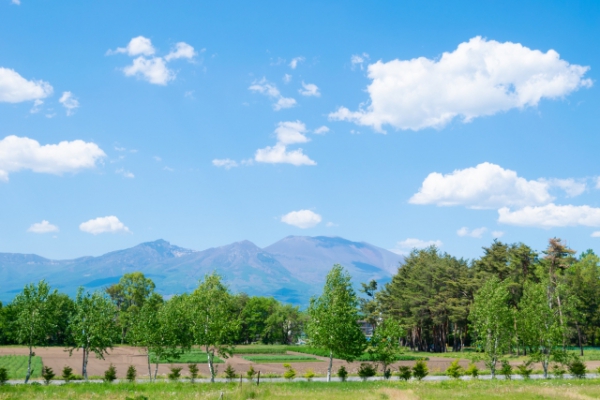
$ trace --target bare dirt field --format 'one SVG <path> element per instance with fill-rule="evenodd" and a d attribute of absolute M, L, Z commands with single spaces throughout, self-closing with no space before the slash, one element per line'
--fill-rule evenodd
<path fill-rule="evenodd" d="M 102 376 L 111 363 L 116 366 L 118 378 L 124 378 L 127 368 L 131 365 L 135 365 L 139 379 L 148 377 L 147 359 L 136 347 L 126 346 L 119 346 L 111 350 L 104 360 L 98 359 L 91 353 L 88 364 L 88 376 Z M 82 354 L 74 350 L 72 357 L 63 347 L 50 347 L 48 348 L 35 348 L 35 354 L 42 357 L 43 365 L 51 367 L 58 376 L 65 365 L 71 366 L 76 374 L 81 374 Z M 282 363 L 255 363 L 244 359 L 238 354 L 226 360 L 226 364 L 218 364 L 219 373 L 225 369 L 225 365 L 229 364 L 239 373 L 245 373 L 251 365 L 264 376 L 269 373 L 282 374 L 285 370 Z M 311 369 L 317 374 L 326 375 L 328 364 L 328 358 L 314 356 L 321 361 L 315 362 L 304 362 L 290 363 L 300 377 L 307 369 Z M 430 357 L 428 363 L 429 371 L 433 374 L 445 371 L 453 360 L 452 358 Z M 344 365 L 351 374 L 356 373 L 361 362 L 348 363 L 342 360 L 333 360 L 333 371 L 337 371 L 340 366 Z M 0 355 L 28 355 L 27 347 L 0 347 Z M 159 375 L 165 375 L 170 372 L 170 367 L 183 367 L 182 375 L 188 375 L 187 364 L 159 364 Z M 393 364 L 392 369 L 396 371 L 398 366 L 403 365 L 412 366 L 415 361 L 402 361 Z M 588 361 L 587 366 L 590 371 L 594 370 L 600 365 L 600 361 Z M 198 364 L 201 374 L 207 376 L 209 372 L 206 364 Z M 469 361 L 463 360 L 459 363 L 466 368 Z M 483 369 L 484 365 L 480 362 L 477 367 Z M 154 364 L 151 369 L 154 373 Z M 290 354 L 302 354 L 290 352 Z M 542 368 L 536 365 L 536 369 Z"/>

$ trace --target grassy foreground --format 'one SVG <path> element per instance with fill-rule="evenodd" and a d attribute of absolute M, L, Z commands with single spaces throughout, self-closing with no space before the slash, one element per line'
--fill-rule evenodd
<path fill-rule="evenodd" d="M 74 384 L 59 386 L 0 386 L 0 399 L 123 399 L 149 400 L 168 399 L 218 399 L 223 392 L 223 399 L 233 400 L 250 399 L 326 399 L 338 400 L 359 399 L 373 400 L 392 399 L 405 400 L 426 399 L 430 400 L 475 399 L 591 399 L 600 398 L 600 379 L 588 380 L 490 381 L 415 382 L 355 382 L 339 383 L 309 382 L 281 383 L 265 383 L 258 387 L 245 383 L 241 388 L 236 384 L 204 384 L 172 383 L 136 384 Z"/>

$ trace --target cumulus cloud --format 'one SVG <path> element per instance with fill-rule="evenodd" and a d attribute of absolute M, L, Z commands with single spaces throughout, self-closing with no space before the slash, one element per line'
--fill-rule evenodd
<path fill-rule="evenodd" d="M 69 91 L 65 92 L 64 91 L 59 101 L 64 107 L 65 107 L 67 116 L 69 116 L 73 114 L 75 109 L 80 107 L 79 102 L 76 98 L 74 98 L 72 93 Z"/>
<path fill-rule="evenodd" d="M 319 88 L 314 84 L 307 84 L 303 82 L 302 83 L 303 89 L 299 89 L 299 93 L 304 96 L 311 96 L 320 97 L 321 93 L 319 92 Z"/>
<path fill-rule="evenodd" d="M 439 240 L 424 240 L 413 238 L 407 238 L 406 240 L 400 241 L 396 244 L 395 248 L 389 250 L 398 254 L 407 254 L 414 249 L 423 249 L 432 246 L 440 247 L 444 244 Z"/>
<path fill-rule="evenodd" d="M 26 137 L 8 136 L 0 141 L 0 180 L 8 181 L 9 173 L 27 170 L 39 173 L 60 174 L 67 172 L 76 172 L 82 169 L 95 167 L 106 155 L 95 143 L 85 142 L 81 140 L 70 141 L 63 141 L 56 144 L 41 145 L 35 140 Z"/>
<path fill-rule="evenodd" d="M 548 191 L 549 186 L 547 182 L 532 181 L 518 176 L 515 171 L 505 169 L 495 164 L 485 162 L 474 167 L 458 170 L 446 175 L 435 172 L 427 176 L 418 192 L 410 198 L 409 202 L 413 204 L 435 204 L 439 206 L 449 206 L 462 205 L 473 208 L 495 208 L 505 206 L 519 206 L 544 204 L 554 200 Z"/>
<path fill-rule="evenodd" d="M 313 133 L 318 134 L 325 134 L 329 132 L 331 130 L 326 126 L 321 126 L 313 131 Z"/>
<path fill-rule="evenodd" d="M 281 217 L 281 222 L 298 227 L 298 228 L 305 229 L 314 227 L 322 221 L 322 217 L 318 214 L 310 210 L 304 210 L 294 211 L 289 213 Z"/>
<path fill-rule="evenodd" d="M 123 68 L 123 71 L 126 76 L 134 76 L 147 81 L 153 84 L 161 85 L 165 85 L 176 78 L 176 74 L 172 69 L 168 68 L 167 63 L 177 59 L 185 59 L 192 60 L 197 54 L 192 46 L 184 42 L 178 42 L 173 50 L 163 57 L 155 56 L 156 50 L 149 39 L 141 36 L 132 39 L 126 47 L 108 51 L 107 55 L 122 53 L 133 57 L 137 56 L 129 66 Z"/>
<path fill-rule="evenodd" d="M 529 206 L 513 211 L 506 206 L 498 210 L 499 217 L 498 222 L 510 225 L 534 227 L 545 228 L 575 226 L 584 226 L 595 227 L 600 226 L 600 208 L 596 208 L 585 205 L 578 206 L 572 205 L 556 205 L 552 203 L 542 206 Z"/>
<path fill-rule="evenodd" d="M 283 82 L 287 84 L 287 83 L 291 82 L 292 78 L 292 75 L 288 74 L 284 74 L 283 79 L 282 77 Z"/>
<path fill-rule="evenodd" d="M 298 65 L 300 63 L 305 61 L 305 58 L 301 56 L 300 57 L 296 57 L 292 59 L 289 65 L 291 69 L 295 69 Z"/>
<path fill-rule="evenodd" d="M 49 221 L 45 220 L 43 220 L 43 221 L 39 223 L 35 223 L 30 226 L 27 231 L 28 232 L 40 234 L 56 232 L 60 231 L 58 227 L 54 225 L 49 223 Z"/>
<path fill-rule="evenodd" d="M 592 237 L 600 237 L 600 231 L 596 231 L 592 233 L 591 236 Z"/>
<path fill-rule="evenodd" d="M 551 186 L 560 188 L 566 193 L 567 197 L 575 197 L 580 195 L 585 192 L 587 186 L 585 180 L 576 180 L 572 178 L 564 179 L 558 179 L 554 178 L 552 179 L 540 179 L 540 182 L 546 182 Z"/>
<path fill-rule="evenodd" d="M 226 168 L 224 169 L 228 170 L 232 168 L 237 167 L 238 167 L 238 163 L 235 161 L 228 158 L 226 159 L 215 159 L 211 161 L 214 166 Z"/>
<path fill-rule="evenodd" d="M 288 150 L 287 146 L 300 143 L 305 143 L 310 140 L 305 136 L 306 130 L 305 124 L 299 121 L 289 121 L 285 122 L 280 122 L 275 130 L 277 142 L 274 146 L 268 146 L 262 149 L 258 149 L 255 154 L 254 160 L 257 162 L 268 163 L 288 163 L 296 166 L 307 165 L 316 165 L 315 161 L 311 160 L 308 156 L 304 154 L 302 149 Z"/>
<path fill-rule="evenodd" d="M 359 125 L 370 126 L 377 131 L 383 132 L 382 125 L 390 125 L 396 129 L 417 130 L 428 128 L 442 128 L 457 117 L 467 123 L 478 117 L 491 115 L 516 108 L 520 109 L 537 106 L 541 99 L 555 99 L 563 97 L 582 87 L 592 87 L 592 80 L 583 78 L 590 67 L 571 64 L 563 60 L 555 50 L 544 52 L 530 49 L 518 43 L 500 42 L 476 37 L 458 46 L 453 52 L 446 52 L 436 59 L 421 57 L 409 60 L 379 61 L 368 66 L 368 76 L 372 81 L 367 90 L 370 96 L 370 103 L 354 112 L 343 106 L 329 115 L 331 119 L 351 121 Z"/>
<path fill-rule="evenodd" d="M 263 77 L 262 79 L 254 82 L 249 88 L 249 90 L 258 93 L 262 94 L 274 100 L 273 107 L 274 111 L 280 111 L 278 110 L 294 107 L 296 104 L 296 100 L 292 98 L 287 98 L 282 96 L 275 84 L 269 82 Z"/>
<path fill-rule="evenodd" d="M 53 93 L 53 88 L 49 83 L 39 80 L 27 80 L 14 70 L 0 67 L 0 102 L 16 103 L 28 101 L 40 101 Z"/>
<path fill-rule="evenodd" d="M 107 216 L 105 217 L 100 217 L 84 222 L 79 225 L 79 229 L 84 232 L 90 233 L 96 235 L 102 233 L 130 233 L 129 228 L 124 225 L 116 216 Z"/>
<path fill-rule="evenodd" d="M 483 235 L 487 230 L 487 228 L 483 227 L 470 230 L 470 229 L 466 227 L 462 227 L 457 231 L 457 235 L 461 237 L 466 237 L 481 238 Z"/>

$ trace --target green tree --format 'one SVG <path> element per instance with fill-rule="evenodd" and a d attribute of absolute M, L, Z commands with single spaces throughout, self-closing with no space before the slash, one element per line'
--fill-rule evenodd
<path fill-rule="evenodd" d="M 470 317 L 473 323 L 473 327 L 477 337 L 477 343 L 483 349 L 485 356 L 486 366 L 490 367 L 492 378 L 495 378 L 496 372 L 496 365 L 500 357 L 506 352 L 510 350 L 511 344 L 513 325 L 512 313 L 509 304 L 510 294 L 508 291 L 505 283 L 499 281 L 497 277 L 493 277 L 487 280 L 476 294 Z"/>
<path fill-rule="evenodd" d="M 46 344 L 48 340 L 48 332 L 53 331 L 57 323 L 49 298 L 51 294 L 49 285 L 43 280 L 36 285 L 30 284 L 25 286 L 22 292 L 17 295 L 12 304 L 15 314 L 15 319 L 13 323 L 13 327 L 17 342 L 26 345 L 29 351 L 28 356 L 28 365 L 25 380 L 25 384 L 29 381 L 32 372 L 31 367 L 31 362 L 34 355 L 33 348 L 39 346 Z"/>
<path fill-rule="evenodd" d="M 282 304 L 278 302 L 275 307 L 271 315 L 267 318 L 266 323 L 265 332 L 271 343 L 291 344 L 296 343 L 297 339 L 302 333 L 306 320 L 306 314 L 300 311 L 298 306 L 294 306 L 290 304 Z"/>
<path fill-rule="evenodd" d="M 358 309 L 358 299 L 352 287 L 350 275 L 345 271 L 341 265 L 336 264 L 328 274 L 322 295 L 317 298 L 311 298 L 308 313 L 310 317 L 306 329 L 312 346 L 329 351 L 329 364 L 327 374 L 327 381 L 331 382 L 331 372 L 334 354 L 338 357 L 347 361 L 351 361 L 362 355 L 366 345 L 365 338 L 358 323 L 360 317 Z"/>
<path fill-rule="evenodd" d="M 108 297 L 101 292 L 97 291 L 93 293 L 85 292 L 81 286 L 76 296 L 74 313 L 71 318 L 70 323 L 70 332 L 72 340 L 72 346 L 70 349 L 70 355 L 75 350 L 82 349 L 82 374 L 85 380 L 88 380 L 87 367 L 90 352 L 93 352 L 98 358 L 103 359 L 105 354 L 108 354 L 107 349 L 111 349 L 116 335 L 116 311 L 115 307 Z"/>
<path fill-rule="evenodd" d="M 382 321 L 375 329 L 368 346 L 367 351 L 371 359 L 371 360 L 382 363 L 383 373 L 387 371 L 389 365 L 398 360 L 398 357 L 402 352 L 400 345 L 400 339 L 405 336 L 405 332 L 398 321 L 392 318 L 387 318 Z"/>
<path fill-rule="evenodd" d="M 233 345 L 238 334 L 239 326 L 239 317 L 235 312 L 235 305 L 234 298 L 229 292 L 228 288 L 223 284 L 219 275 L 215 273 L 206 276 L 189 298 L 190 330 L 194 344 L 202 347 L 206 353 L 212 383 L 216 374 L 216 370 L 214 366 L 214 359 L 215 353 L 227 359 L 231 354 Z"/>

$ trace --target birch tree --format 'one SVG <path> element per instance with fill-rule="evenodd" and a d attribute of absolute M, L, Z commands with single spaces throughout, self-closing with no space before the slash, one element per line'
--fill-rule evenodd
<path fill-rule="evenodd" d="M 219 275 L 215 273 L 205 276 L 204 280 L 200 282 L 199 287 L 188 297 L 190 318 L 190 332 L 193 344 L 200 346 L 206 353 L 212 383 L 217 373 L 214 366 L 215 353 L 224 358 L 228 358 L 232 352 L 232 347 L 235 342 L 239 328 L 239 318 L 235 311 L 234 299 L 227 287 L 223 284 Z"/>
<path fill-rule="evenodd" d="M 487 280 L 476 294 L 470 315 L 477 338 L 477 343 L 483 350 L 485 355 L 486 365 L 491 371 L 492 378 L 495 378 L 496 372 L 496 365 L 500 357 L 506 352 L 510 351 L 513 328 L 513 322 L 512 313 L 509 305 L 510 295 L 506 283 L 500 282 L 499 278 L 493 277 Z"/>
<path fill-rule="evenodd" d="M 82 374 L 85 380 L 88 380 L 87 367 L 90 352 L 93 352 L 97 358 L 104 359 L 104 355 L 108 354 L 107 349 L 111 349 L 117 334 L 116 313 L 116 308 L 109 298 L 104 294 L 100 292 L 95 292 L 91 294 L 80 287 L 77 293 L 75 304 L 75 310 L 70 322 L 70 330 L 73 346 L 70 350 L 70 355 L 76 350 L 82 349 Z"/>
<path fill-rule="evenodd" d="M 355 292 L 352 287 L 350 275 L 337 263 L 328 274 L 322 295 L 317 298 L 311 298 L 308 313 L 310 318 L 306 328 L 312 346 L 325 349 L 329 352 L 329 362 L 327 376 L 327 382 L 331 381 L 332 364 L 334 355 L 349 362 L 354 360 L 362 354 L 366 346 L 366 341 L 358 323 L 360 316 L 358 308 L 359 302 Z"/>

